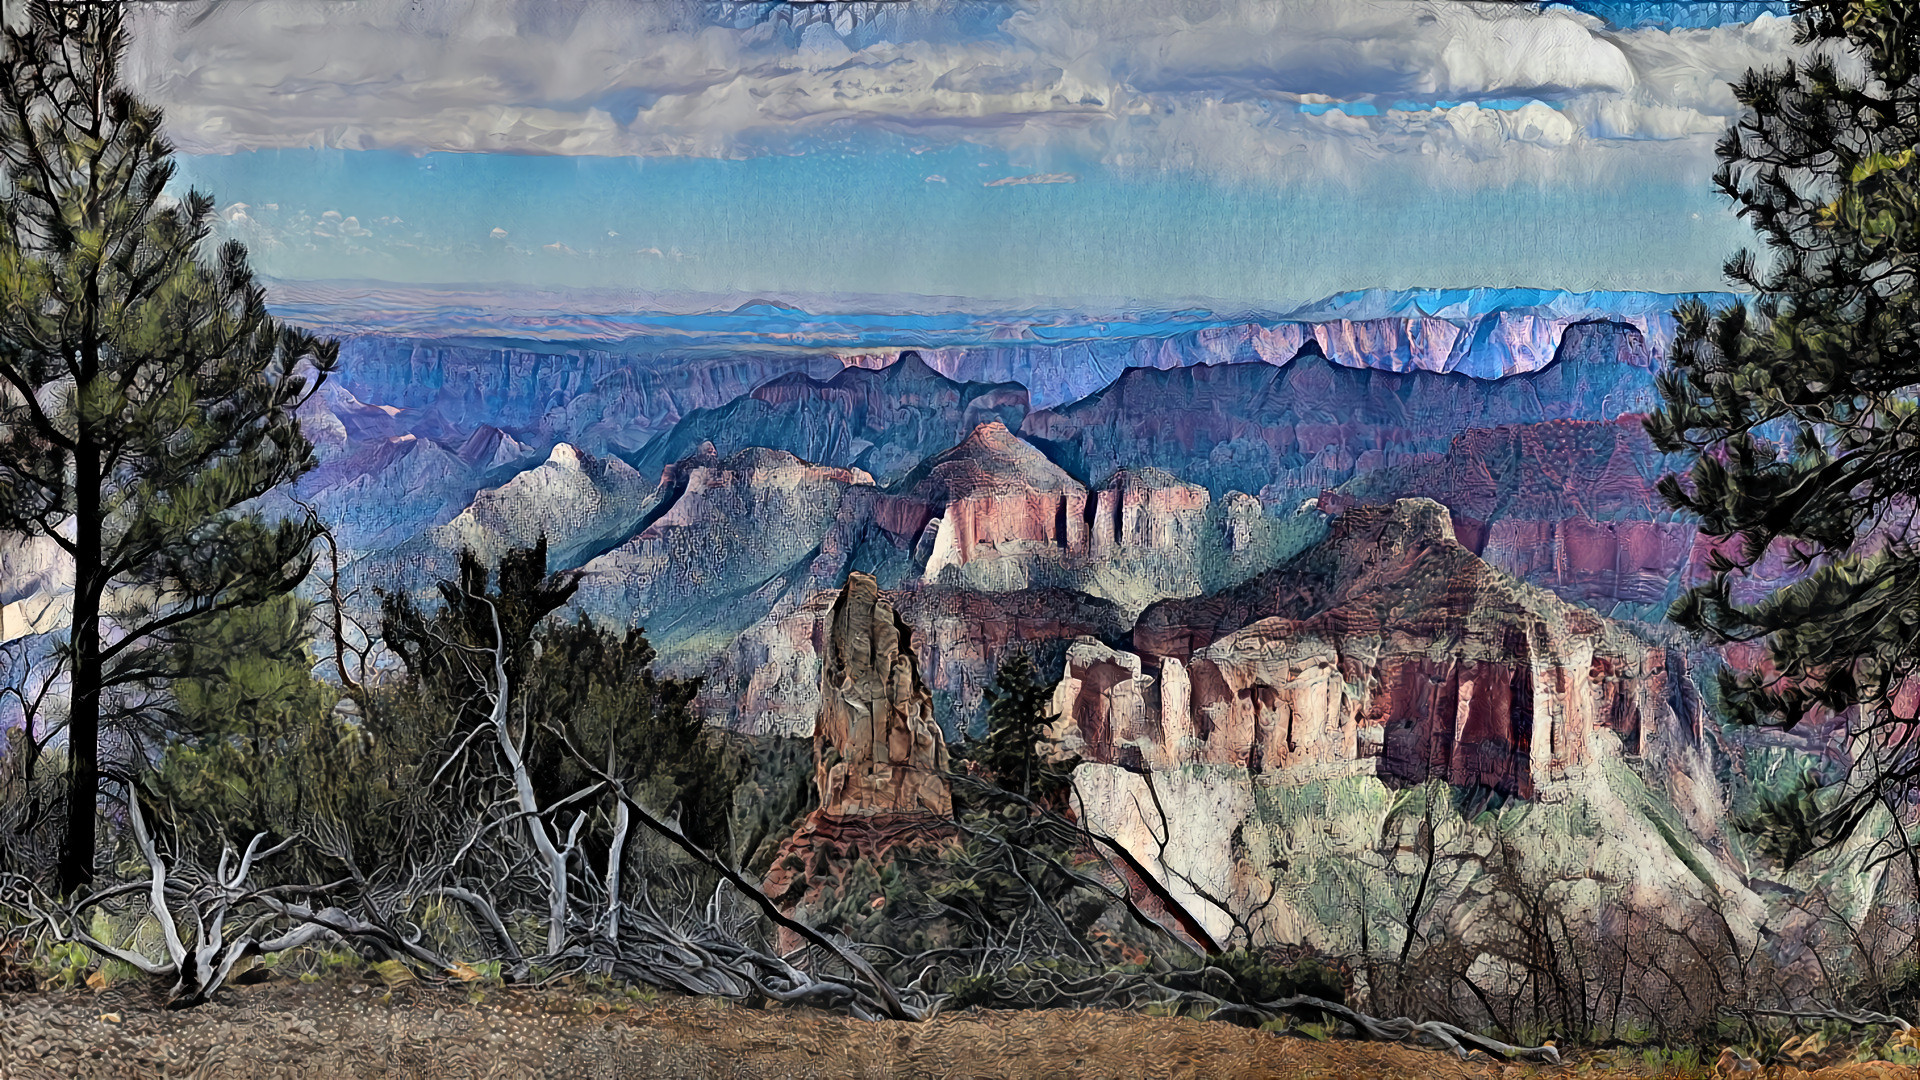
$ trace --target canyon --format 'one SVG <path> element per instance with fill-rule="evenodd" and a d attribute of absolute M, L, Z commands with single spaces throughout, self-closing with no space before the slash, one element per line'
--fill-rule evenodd
<path fill-rule="evenodd" d="M 1753 892 L 1717 853 L 1725 810 L 1695 673 L 1703 660 L 1660 621 L 1666 604 L 1703 572 L 1713 548 L 1666 510 L 1653 485 L 1672 467 L 1640 429 L 1672 331 L 1672 297 L 1503 291 L 1349 294 L 1270 320 L 1225 321 L 1162 335 L 978 341 L 857 350 L 355 337 L 343 346 L 341 370 L 300 413 L 320 463 L 293 493 L 333 525 L 346 589 L 427 592 L 470 548 L 487 559 L 545 537 L 553 568 L 580 572 L 575 607 L 616 626 L 644 626 L 667 672 L 702 678 L 699 706 L 714 725 L 816 741 L 820 809 L 795 836 L 800 863 L 837 837 L 909 837 L 941 812 L 946 744 L 981 734 L 988 692 L 1002 661 L 1024 651 L 1053 686 L 1057 737 L 1079 757 L 1080 813 L 1134 848 L 1221 933 L 1261 911 L 1261 935 L 1337 947 L 1339 902 L 1310 883 L 1378 837 L 1397 793 L 1444 781 L 1476 806 L 1535 805 L 1541 848 L 1676 903 L 1695 884 L 1727 896 L 1743 927 L 1754 925 Z M 20 612 L 60 592 L 59 562 L 28 551 L 5 563 L 6 633 L 22 633 Z M 1784 558 L 1757 584 L 1789 580 Z"/>
<path fill-rule="evenodd" d="M 740 730 L 806 730 L 816 710 L 820 599 L 856 570 L 874 575 L 921 632 L 938 721 L 954 737 L 978 723 L 983 688 L 1010 647 L 1036 648 L 1054 666 L 1083 634 L 1115 645 L 1149 605 L 1227 591 L 1315 543 L 1343 509 L 1419 495 L 1448 507 L 1459 542 L 1497 568 L 1599 612 L 1647 621 L 1705 566 L 1709 551 L 1665 511 L 1652 486 L 1668 465 L 1648 444 L 1635 416 L 1653 404 L 1653 370 L 1672 333 L 1672 297 L 1489 290 L 1349 293 L 1268 321 L 1222 322 L 1164 336 L 942 343 L 888 353 L 552 341 L 422 340 L 363 334 L 344 343 L 340 370 L 301 411 L 320 462 L 294 493 L 333 526 L 347 584 L 425 592 L 467 546 L 487 556 L 545 535 L 555 566 L 583 571 L 579 605 L 602 619 L 645 626 L 672 670 L 706 677 L 708 715 Z M 45 575 L 8 584 L 15 604 L 60 586 Z"/>

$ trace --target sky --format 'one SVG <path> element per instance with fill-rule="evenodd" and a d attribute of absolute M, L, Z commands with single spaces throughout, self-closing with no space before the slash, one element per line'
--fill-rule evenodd
<path fill-rule="evenodd" d="M 1490 287 L 1688 291 L 1724 288 L 1719 265 L 1750 236 L 1711 186 L 1714 142 L 1738 112 L 1728 82 L 1793 55 L 1791 25 L 1780 3 L 1567 2 L 1546 5 L 1446 0 L 935 0 L 834 3 L 613 0 L 190 0 L 140 7 L 127 67 L 134 89 L 163 108 L 186 183 L 215 196 L 223 234 L 243 239 L 262 273 L 287 282 L 347 279 L 683 295 L 939 298 L 966 306 L 1078 304 L 1276 308 L 1355 288 Z"/>

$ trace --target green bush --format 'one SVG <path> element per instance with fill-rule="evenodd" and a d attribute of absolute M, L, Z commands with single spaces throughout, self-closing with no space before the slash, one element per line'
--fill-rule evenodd
<path fill-rule="evenodd" d="M 1226 972 L 1232 979 L 1240 1001 L 1247 1004 L 1254 1004 L 1302 994 L 1342 1004 L 1346 1002 L 1345 979 L 1339 969 L 1324 961 L 1312 958 L 1281 962 L 1253 950 L 1235 949 L 1213 957 L 1209 964 Z"/>
<path fill-rule="evenodd" d="M 1000 978 L 991 972 L 962 976 L 955 980 L 950 991 L 952 1008 L 989 1007 L 1001 1002 L 1005 991 Z"/>

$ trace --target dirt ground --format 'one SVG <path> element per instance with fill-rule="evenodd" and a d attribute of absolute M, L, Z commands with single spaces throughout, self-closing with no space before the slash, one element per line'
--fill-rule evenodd
<path fill-rule="evenodd" d="M 700 1000 L 663 998 L 650 1005 L 550 991 L 493 990 L 476 1004 L 465 989 L 407 988 L 278 981 L 226 990 L 211 1005 L 169 1012 L 145 989 L 0 995 L 0 1080 L 94 1077 L 301 1078 L 387 1077 L 1072 1077 L 1496 1078 L 1629 1075 L 1589 1061 L 1555 1069 L 1460 1061 L 1433 1050 L 1343 1041 L 1319 1042 L 1192 1020 L 1097 1012 L 962 1012 L 921 1024 L 869 1023 L 814 1012 L 765 1011 Z M 1877 1080 L 1920 1080 L 1920 1069 L 1877 1074 L 1847 1073 Z"/>

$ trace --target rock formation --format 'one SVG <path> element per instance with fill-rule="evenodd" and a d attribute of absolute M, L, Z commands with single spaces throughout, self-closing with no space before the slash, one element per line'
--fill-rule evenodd
<path fill-rule="evenodd" d="M 1129 548 L 1144 551 L 1177 552 L 1192 551 L 1200 546 L 1199 534 L 1211 497 L 1206 488 L 1185 483 L 1162 469 L 1148 468 L 1118 471 L 1101 491 L 1095 493 L 1089 513 L 1089 551 L 1095 558 Z"/>
<path fill-rule="evenodd" d="M 952 447 L 980 424 L 997 420 L 1017 427 L 1027 413 L 1027 391 L 1020 385 L 954 382 L 930 368 L 911 350 L 879 371 L 852 366 L 823 381 L 798 370 L 774 379 L 723 405 L 692 412 L 635 457 L 636 466 L 648 472 L 692 452 L 702 442 L 712 442 L 723 455 L 751 446 L 785 450 L 817 464 L 865 469 L 885 485 L 895 482 L 929 456 Z"/>
<path fill-rule="evenodd" d="M 470 548 L 491 566 L 510 548 L 531 546 L 545 536 L 555 565 L 578 565 L 629 535 L 652 483 L 619 459 L 585 453 L 566 443 L 559 443 L 540 466 L 520 472 L 498 488 L 480 491 L 467 509 L 429 535 L 435 544 L 450 553 Z"/>
<path fill-rule="evenodd" d="M 461 459 L 484 473 L 513 468 L 535 456 L 535 451 L 492 425 L 483 424 L 472 432 L 457 452 Z"/>
<path fill-rule="evenodd" d="M 1449 372 L 1384 370 L 1336 363 L 1310 341 L 1287 362 L 1130 369 L 1079 401 L 1030 413 L 1021 427 L 1026 436 L 1047 442 L 1054 457 L 1082 477 L 1102 477 L 1120 469 L 1153 466 L 1209 488 L 1216 495 L 1274 485 L 1308 492 L 1340 484 L 1364 472 L 1407 463 L 1419 454 L 1444 452 L 1451 437 L 1473 429 L 1644 410 L 1656 402 L 1650 370 L 1614 361 L 1589 345 L 1543 368 L 1492 381 Z"/>
<path fill-rule="evenodd" d="M 704 638 L 722 646 L 771 612 L 790 572 L 804 577 L 806 568 L 836 527 L 850 493 L 872 492 L 871 478 L 862 471 L 819 467 L 780 451 L 750 449 L 722 458 L 705 446 L 693 456 L 664 470 L 661 482 L 641 508 L 638 532 L 585 564 L 578 602 L 586 610 L 622 621 L 635 620 L 652 631 L 663 656 L 672 657 L 679 642 Z"/>
<path fill-rule="evenodd" d="M 870 575 L 852 573 L 830 609 L 820 684 L 820 707 L 814 733 L 814 763 L 819 805 L 780 846 L 762 886 L 768 895 L 789 908 L 815 901 L 826 877 L 839 875 L 850 861 L 862 857 L 877 863 L 895 846 L 944 841 L 952 836 L 952 795 L 946 776 L 949 762 L 945 740 L 933 717 L 931 697 L 920 676 L 909 629 Z"/>
<path fill-rule="evenodd" d="M 353 551 L 395 547 L 456 516 L 484 484 L 480 474 L 451 450 L 431 438 L 410 434 L 353 442 L 299 480 L 296 490 L 336 532 L 336 541 Z"/>
<path fill-rule="evenodd" d="M 12 537 L 0 545 L 0 643 L 26 635 L 55 631 L 70 619 L 73 582 L 73 561 L 53 539 L 44 536 Z"/>
<path fill-rule="evenodd" d="M 1133 621 L 1113 603 L 1070 590 L 1045 588 L 993 593 L 934 586 L 888 592 L 897 614 L 909 627 L 923 678 L 934 696 L 937 716 L 951 738 L 961 738 L 971 722 L 985 711 L 984 691 L 1003 659 L 1016 649 L 1044 651 L 1083 636 L 1114 638 L 1125 634 Z M 840 594 L 825 590 L 749 629 L 733 642 L 717 667 L 720 674 L 702 687 L 707 711 L 743 731 L 811 736 L 820 708 L 821 671 L 833 625 L 831 614 Z"/>
<path fill-rule="evenodd" d="M 922 812 L 950 818 L 952 797 L 945 776 L 948 758 L 944 737 L 933 717 L 931 697 L 922 680 L 911 644 L 911 632 L 869 574 L 853 573 L 830 613 L 831 631 L 821 678 L 821 708 L 814 735 L 817 784 L 822 815 Z"/>
<path fill-rule="evenodd" d="M 1259 362 L 1284 365 L 1309 344 L 1340 365 L 1386 371 L 1456 372 L 1486 381 L 1541 370 L 1558 356 L 1605 357 L 1644 368 L 1667 348 L 1676 329 L 1670 313 L 1675 297 L 1643 293 L 1562 293 L 1543 290 L 1460 290 L 1370 291 L 1333 296 L 1276 320 L 1207 327 L 1175 334 L 1044 342 L 999 342 L 920 350 L 928 363 L 952 378 L 1019 382 L 1029 388 L 1036 409 L 1052 407 L 1092 394 L 1131 368 L 1174 368 Z M 1710 303 L 1725 303 L 1726 295 L 1703 297 Z"/>
<path fill-rule="evenodd" d="M 1097 762 L 1164 768 L 1193 764 L 1232 765 L 1259 772 L 1311 767 L 1323 771 L 1368 771 L 1407 783 L 1435 777 L 1529 799 L 1540 785 L 1591 760 L 1594 731 L 1611 728 L 1634 754 L 1672 723 L 1667 691 L 1667 652 L 1643 644 L 1615 623 L 1496 571 L 1457 542 L 1447 510 L 1427 499 L 1348 509 L 1327 540 L 1289 564 L 1215 596 L 1156 604 L 1135 626 L 1132 653 L 1085 641 L 1072 647 L 1055 700 L 1064 747 Z"/>
<path fill-rule="evenodd" d="M 1087 490 L 1028 443 L 1013 435 L 1002 422 L 980 424 L 958 445 L 930 458 L 906 476 L 876 507 L 876 522 L 891 534 L 918 542 L 927 582 L 939 582 L 945 569 L 983 563 L 967 577 L 1001 588 L 1021 588 L 1034 582 L 1024 563 L 1031 558 L 1050 559 L 1087 550 Z"/>
<path fill-rule="evenodd" d="M 1654 487 L 1667 466 L 1649 440 L 1637 414 L 1606 421 L 1560 420 L 1471 430 L 1454 437 L 1444 453 L 1425 455 L 1323 493 L 1319 507 L 1325 511 L 1416 496 L 1431 498 L 1449 508 L 1460 542 L 1495 567 L 1556 594 L 1609 612 L 1616 604 L 1643 605 L 1641 617 L 1652 618 L 1686 586 L 1705 578 L 1712 547 L 1687 520 L 1675 520 Z M 1735 579 L 1736 600 L 1743 603 L 1792 580 L 1794 572 L 1783 548 L 1765 559 L 1755 575 Z"/>
<path fill-rule="evenodd" d="M 543 445 L 567 440 L 592 451 L 635 449 L 694 410 L 725 405 L 768 380 L 793 371 L 829 374 L 840 366 L 830 357 L 814 354 L 742 355 L 734 349 L 715 356 L 676 356 L 670 365 L 630 348 L 598 349 L 583 344 L 534 346 L 511 340 L 486 341 L 463 334 L 464 342 L 366 334 L 343 341 L 339 373 L 331 382 L 363 401 L 408 411 L 414 423 L 426 418 L 466 431 L 486 423 Z"/>

